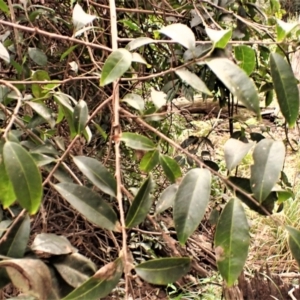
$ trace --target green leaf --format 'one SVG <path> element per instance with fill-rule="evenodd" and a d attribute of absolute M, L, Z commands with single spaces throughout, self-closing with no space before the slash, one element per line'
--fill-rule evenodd
<path fill-rule="evenodd" d="M 53 111 L 50 110 L 46 105 L 39 103 L 31 101 L 26 101 L 26 105 L 27 104 L 37 113 L 46 121 L 47 121 L 51 128 L 54 128 L 56 123 L 54 118 L 53 117 Z"/>
<path fill-rule="evenodd" d="M 145 107 L 145 102 L 141 96 L 137 94 L 129 93 L 130 94 L 126 94 L 122 101 L 125 102 L 132 107 L 140 111 L 143 111 Z"/>
<path fill-rule="evenodd" d="M 38 167 L 40 167 L 51 163 L 57 160 L 55 159 L 57 158 L 53 158 L 53 157 L 38 153 L 31 153 L 31 155 L 33 158 Z"/>
<path fill-rule="evenodd" d="M 77 185 L 72 183 L 59 183 L 54 186 L 57 191 L 79 212 L 86 217 L 89 221 L 102 228 L 119 232 L 120 230 L 120 225 L 116 214 L 109 204 L 108 204 L 100 197 L 98 193 L 86 187 Z"/>
<path fill-rule="evenodd" d="M 159 161 L 166 175 L 171 182 L 171 183 L 175 183 L 176 179 L 180 178 L 182 175 L 181 170 L 177 162 L 172 158 L 166 155 L 159 155 Z"/>
<path fill-rule="evenodd" d="M 140 163 L 140 170 L 144 172 L 149 172 L 158 164 L 159 160 L 159 151 L 157 150 L 153 151 L 150 151 L 145 154 L 142 159 Z"/>
<path fill-rule="evenodd" d="M 167 96 L 164 92 L 160 91 L 156 91 L 155 89 L 151 87 L 151 99 L 154 104 L 155 105 L 156 109 L 159 109 L 166 104 L 167 100 L 166 98 Z"/>
<path fill-rule="evenodd" d="M 237 167 L 242 160 L 253 146 L 255 144 L 253 143 L 245 143 L 240 141 L 236 139 L 231 138 L 225 143 L 224 148 L 225 160 L 227 169 L 230 171 Z"/>
<path fill-rule="evenodd" d="M 50 79 L 49 75 L 46 71 L 42 70 L 38 70 L 36 71 L 35 71 L 32 77 L 32 81 L 50 81 Z M 42 87 L 42 85 L 40 84 L 33 83 L 32 86 L 32 94 L 33 94 L 35 98 L 40 98 L 44 97 L 44 93 Z"/>
<path fill-rule="evenodd" d="M 211 29 L 208 27 L 205 28 L 205 29 L 208 36 L 213 43 L 213 47 L 216 48 L 224 49 L 227 45 L 230 39 L 231 39 L 232 31 L 231 29 L 225 30 L 215 30 Z"/>
<path fill-rule="evenodd" d="M 153 182 L 151 174 L 149 176 L 142 185 L 139 190 L 133 201 L 127 214 L 125 222 L 127 228 L 131 228 L 138 225 L 142 222 L 143 222 L 147 214 L 148 214 L 152 204 L 152 199 L 150 195 L 151 192 L 153 187 Z"/>
<path fill-rule="evenodd" d="M 96 186 L 102 191 L 110 196 L 115 197 L 116 195 L 116 181 L 114 177 L 100 162 L 95 159 L 84 156 L 77 156 L 73 157 L 73 161 L 84 175 Z"/>
<path fill-rule="evenodd" d="M 176 258 L 164 258 L 154 259 L 140 264 L 135 267 L 135 270 L 138 276 L 139 276 L 144 280 L 152 284 L 159 285 L 166 285 L 170 283 L 174 283 L 183 276 L 187 274 L 190 269 L 191 263 L 191 259 L 187 257 L 180 257 Z"/>
<path fill-rule="evenodd" d="M 215 250 L 218 269 L 228 286 L 232 286 L 242 271 L 246 260 L 250 243 L 249 226 L 243 207 L 238 199 L 231 199 L 224 208 L 220 216 L 215 235 Z"/>
<path fill-rule="evenodd" d="M 300 231 L 292 227 L 288 226 L 287 226 L 285 227 L 289 234 L 288 243 L 293 256 L 297 262 L 300 267 Z"/>
<path fill-rule="evenodd" d="M 185 68 L 183 68 L 176 71 L 175 72 L 181 79 L 181 80 L 189 85 L 194 89 L 199 92 L 200 92 L 204 93 L 208 95 L 212 95 L 212 94 L 203 81 L 196 75 L 187 69 Z"/>
<path fill-rule="evenodd" d="M 138 134 L 127 132 L 123 132 L 121 137 L 121 141 L 125 142 L 126 146 L 136 150 L 141 150 L 148 151 L 155 150 L 156 148 L 155 144 L 149 139 L 146 137 Z"/>
<path fill-rule="evenodd" d="M 248 76 L 253 72 L 256 66 L 256 57 L 255 50 L 249 46 L 245 45 L 237 45 L 239 46 L 235 46 L 234 51 L 236 60 L 239 62 L 239 66 L 246 72 Z"/>
<path fill-rule="evenodd" d="M 290 32 L 298 26 L 298 22 L 291 23 L 287 23 L 279 19 L 276 19 L 277 24 L 276 26 L 277 38 L 277 42 L 282 42 L 287 36 Z"/>
<path fill-rule="evenodd" d="M 126 47 L 129 51 L 131 51 L 148 44 L 152 43 L 156 43 L 156 41 L 150 38 L 146 37 L 141 37 L 137 38 L 128 43 Z"/>
<path fill-rule="evenodd" d="M 27 245 L 29 240 L 30 230 L 30 219 L 27 214 L 16 221 L 18 222 L 14 222 L 9 229 L 10 230 L 6 239 L 1 242 L 0 247 L 0 254 L 3 255 L 13 258 L 21 258 L 24 256 Z"/>
<path fill-rule="evenodd" d="M 3 150 L 3 154 L 5 167 L 9 178 L 13 186 L 15 194 L 21 206 L 27 210 L 30 214 L 34 214 L 37 212 L 41 202 L 43 193 L 42 184 L 42 180 L 41 175 L 33 159 L 29 153 L 20 145 L 16 143 L 7 141 L 5 144 Z"/>
<path fill-rule="evenodd" d="M 253 192 L 256 199 L 261 203 L 265 200 L 270 193 L 275 184 L 279 178 L 281 170 L 282 170 L 285 156 L 285 147 L 283 143 L 279 141 L 275 141 L 268 139 L 262 139 L 256 146 L 253 153 L 254 165 L 251 166 L 251 175 L 250 180 L 251 184 L 251 188 Z"/>
<path fill-rule="evenodd" d="M 64 298 L 61 300 L 88 300 L 86 299 L 93 300 L 97 300 L 104 297 L 108 295 L 118 283 L 122 275 L 123 271 L 122 259 L 118 258 L 117 260 L 108 264 L 103 267 L 98 271 L 89 279 L 77 288 Z"/>
<path fill-rule="evenodd" d="M 155 213 L 158 214 L 164 211 L 170 207 L 174 205 L 174 203 L 177 191 L 178 191 L 178 185 L 176 184 L 172 184 L 163 191 L 160 196 L 158 200 L 156 205 L 156 209 Z"/>
<path fill-rule="evenodd" d="M 47 57 L 43 51 L 37 48 L 30 48 L 29 46 L 28 50 L 28 54 L 31 59 L 38 65 L 40 66 L 44 66 L 46 65 L 48 61 Z"/>
<path fill-rule="evenodd" d="M 274 87 L 277 97 L 278 102 L 282 113 L 290 127 L 294 126 L 296 122 L 298 116 L 299 106 L 299 91 L 297 86 L 297 82 L 293 72 L 290 66 L 286 61 L 280 54 L 276 53 L 272 53 L 270 57 L 270 62 L 271 74 L 273 81 Z"/>
<path fill-rule="evenodd" d="M 176 42 L 182 45 L 188 49 L 192 49 L 195 48 L 196 43 L 195 38 L 195 36 L 192 30 L 187 26 L 183 24 L 172 24 L 167 26 L 160 29 L 160 32 L 174 40 Z"/>
<path fill-rule="evenodd" d="M 9 8 L 6 3 L 2 0 L 0 0 L 0 11 L 1 9 L 4 13 L 8 14 L 9 12 Z"/>
<path fill-rule="evenodd" d="M 189 171 L 184 177 L 177 191 L 174 203 L 173 213 L 175 226 L 179 242 L 183 245 L 187 240 L 190 235 L 194 232 L 200 223 L 205 213 L 208 203 L 210 195 L 211 185 L 211 173 L 206 169 L 195 168 Z"/>
<path fill-rule="evenodd" d="M 77 104 L 74 109 L 73 117 L 73 121 L 75 129 L 77 133 L 77 134 L 81 134 L 85 127 L 88 119 L 88 108 L 86 102 L 83 100 L 79 100 Z"/>
<path fill-rule="evenodd" d="M 132 55 L 128 50 L 124 49 L 117 49 L 108 56 L 103 67 L 100 82 L 100 86 L 104 86 L 118 79 L 128 70 L 131 65 L 132 59 Z"/>
<path fill-rule="evenodd" d="M 133 53 L 132 54 L 132 62 L 136 62 L 139 63 L 144 64 L 150 67 L 152 65 L 148 65 L 148 64 L 144 57 L 140 54 L 135 52 Z"/>
<path fill-rule="evenodd" d="M 7 172 L 5 168 L 3 157 L 3 148 L 4 144 L 3 140 L 0 140 L 0 192 L 0 201 L 3 206 L 4 209 L 8 208 L 16 199 L 13 186 L 12 183 L 9 178 Z"/>
<path fill-rule="evenodd" d="M 75 45 L 70 47 L 61 55 L 60 60 L 61 61 L 71 53 L 79 46 L 77 45 Z"/>
<path fill-rule="evenodd" d="M 258 94 L 255 86 L 253 82 L 241 68 L 240 68 L 230 60 L 226 58 L 215 58 L 206 62 L 209 67 L 230 91 L 237 100 L 241 102 L 250 110 L 254 111 L 260 118 L 260 110 Z"/>

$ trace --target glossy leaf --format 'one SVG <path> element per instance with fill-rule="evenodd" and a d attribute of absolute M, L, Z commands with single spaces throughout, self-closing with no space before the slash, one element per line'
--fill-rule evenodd
<path fill-rule="evenodd" d="M 118 258 L 117 260 L 108 264 L 103 267 L 98 271 L 89 279 L 77 288 L 64 298 L 61 300 L 87 300 L 85 299 L 93 300 L 97 300 L 106 296 L 112 291 L 118 283 L 122 275 L 123 271 L 122 259 Z"/>
<path fill-rule="evenodd" d="M 53 158 L 53 157 L 38 153 L 31 153 L 31 155 L 33 158 L 38 167 L 40 167 L 51 163 L 57 160 L 55 159 L 57 158 Z"/>
<path fill-rule="evenodd" d="M 186 257 L 178 257 L 176 258 L 164 258 L 154 259 L 140 264 L 135 267 L 135 270 L 138 276 L 139 276 L 144 280 L 152 284 L 159 285 L 166 285 L 175 282 L 183 276 L 187 274 L 190 269 L 191 263 L 191 259 Z"/>
<path fill-rule="evenodd" d="M 184 82 L 189 85 L 194 89 L 199 92 L 200 92 L 204 93 L 208 95 L 212 95 L 212 94 L 209 90 L 206 85 L 198 76 L 187 69 L 185 68 L 183 68 L 176 71 L 175 72 L 181 79 Z"/>
<path fill-rule="evenodd" d="M 296 79 L 290 65 L 286 61 L 280 54 L 276 53 L 272 53 L 270 57 L 270 65 L 272 78 L 280 109 L 287 122 L 290 127 L 294 126 L 298 117 L 299 105 L 299 92 Z"/>
<path fill-rule="evenodd" d="M 208 36 L 213 43 L 213 47 L 216 48 L 224 49 L 227 45 L 230 39 L 231 39 L 232 31 L 231 29 L 225 30 L 217 30 L 211 29 L 208 27 L 205 28 L 205 29 Z"/>
<path fill-rule="evenodd" d="M 292 227 L 288 226 L 286 226 L 286 228 L 289 234 L 288 243 L 289 243 L 289 247 L 293 256 L 297 262 L 300 267 L 300 231 Z"/>
<path fill-rule="evenodd" d="M 13 186 L 15 194 L 21 206 L 27 210 L 31 215 L 37 212 L 41 202 L 42 198 L 43 191 L 42 186 L 42 180 L 40 172 L 37 167 L 33 159 L 29 153 L 20 145 L 16 143 L 12 142 L 6 142 L 3 149 L 3 155 L 5 167 L 9 178 Z"/>
<path fill-rule="evenodd" d="M 166 175 L 171 182 L 171 183 L 175 183 L 176 179 L 180 178 L 182 175 L 181 170 L 177 162 L 172 158 L 166 155 L 160 155 L 159 157 L 159 161 Z"/>
<path fill-rule="evenodd" d="M 153 182 L 151 174 L 144 182 L 140 188 L 131 205 L 126 217 L 125 223 L 127 228 L 131 228 L 138 225 L 142 222 L 143 222 L 145 218 L 149 212 L 150 209 L 152 204 L 152 199 L 151 194 L 150 196 L 153 186 Z"/>
<path fill-rule="evenodd" d="M 237 100 L 242 103 L 250 110 L 254 112 L 260 117 L 260 110 L 258 94 L 255 86 L 253 82 L 241 68 L 240 68 L 230 60 L 225 58 L 216 58 L 210 60 L 206 62 L 209 67 L 230 91 Z"/>
<path fill-rule="evenodd" d="M 210 195 L 211 185 L 211 173 L 206 169 L 202 169 L 196 168 L 189 171 L 184 177 L 182 181 L 179 186 L 174 202 L 174 214 L 173 212 L 175 227 L 179 242 L 183 245 L 189 237 L 196 229 L 200 223 L 205 213 L 208 203 Z"/>
<path fill-rule="evenodd" d="M 120 225 L 117 216 L 111 206 L 104 201 L 96 192 L 86 187 L 77 185 L 72 183 L 59 183 L 54 186 L 57 191 L 78 211 L 83 214 L 85 218 L 94 224 L 98 226 L 109 230 L 120 231 Z"/>
<path fill-rule="evenodd" d="M 160 29 L 160 32 L 174 40 L 176 42 L 182 45 L 188 49 L 194 49 L 196 44 L 195 40 L 195 36 L 192 30 L 187 26 L 183 24 L 177 23 L 179 24 L 172 24 L 167 26 Z"/>
<path fill-rule="evenodd" d="M 145 106 L 145 102 L 141 96 L 137 94 L 129 93 L 130 94 L 126 94 L 122 101 L 125 102 L 132 107 L 140 111 L 144 110 Z"/>
<path fill-rule="evenodd" d="M 157 150 L 153 151 L 150 151 L 145 154 L 142 159 L 140 163 L 140 170 L 144 172 L 149 172 L 158 164 L 159 160 L 159 151 Z"/>
<path fill-rule="evenodd" d="M 73 121 L 76 132 L 79 134 L 83 131 L 86 125 L 88 118 L 88 108 L 86 102 L 83 100 L 79 100 L 74 109 L 73 117 Z"/>
<path fill-rule="evenodd" d="M 245 45 L 239 45 L 234 48 L 235 57 L 238 62 L 239 66 L 246 72 L 248 76 L 253 72 L 256 66 L 256 57 L 255 50 L 249 46 Z"/>
<path fill-rule="evenodd" d="M 132 55 L 128 50 L 124 49 L 121 48 L 116 50 L 110 54 L 106 60 L 102 70 L 102 72 L 100 82 L 100 86 L 104 86 L 118 79 L 128 70 L 131 65 L 132 59 Z"/>
<path fill-rule="evenodd" d="M 253 192 L 256 199 L 261 203 L 265 200 L 270 193 L 279 178 L 282 169 L 285 156 L 285 148 L 283 143 L 279 141 L 275 141 L 268 139 L 262 139 L 256 146 L 253 153 L 254 164 L 251 167 L 251 175 L 250 180 L 251 184 L 251 188 Z"/>
<path fill-rule="evenodd" d="M 164 92 L 160 91 L 157 91 L 153 88 L 151 88 L 151 99 L 157 109 L 159 109 L 166 104 L 167 100 L 167 96 Z"/>
<path fill-rule="evenodd" d="M 73 161 L 84 175 L 96 186 L 105 193 L 110 195 L 114 197 L 116 196 L 116 181 L 114 177 L 100 162 L 95 159 L 89 157 L 83 156 L 77 156 L 73 157 Z"/>
<path fill-rule="evenodd" d="M 156 147 L 154 143 L 148 138 L 144 136 L 138 134 L 127 132 L 123 132 L 121 137 L 121 141 L 125 142 L 126 146 L 136 150 L 141 150 L 148 151 L 155 150 Z"/>
<path fill-rule="evenodd" d="M 299 25 L 297 22 L 291 23 L 287 23 L 279 19 L 276 19 L 277 24 L 276 26 L 277 38 L 277 42 L 281 42 L 286 38 L 289 33 Z"/>
<path fill-rule="evenodd" d="M 10 56 L 7 50 L 1 42 L 0 43 L 0 58 L 7 62 L 8 64 L 10 61 Z"/>
<path fill-rule="evenodd" d="M 21 258 L 23 257 L 29 240 L 30 230 L 30 220 L 29 218 L 26 214 L 25 216 L 18 219 L 17 222 L 13 222 L 13 223 L 9 229 L 9 232 L 5 240 L 3 240 L 0 244 L 0 254 L 3 255 L 13 258 Z"/>
<path fill-rule="evenodd" d="M 157 202 L 156 207 L 156 214 L 158 214 L 173 206 L 177 191 L 178 191 L 178 184 L 173 184 L 169 186 L 161 193 L 161 194 Z"/>
<path fill-rule="evenodd" d="M 35 71 L 32 77 L 32 81 L 50 81 L 50 78 L 49 73 L 43 70 L 38 70 L 36 71 Z M 41 84 L 39 84 L 33 83 L 32 86 L 31 91 L 32 89 L 32 94 L 33 94 L 35 98 L 40 98 L 44 97 L 44 92 L 42 88 Z"/>
<path fill-rule="evenodd" d="M 97 16 L 90 15 L 84 12 L 81 6 L 77 3 L 76 4 L 73 10 L 72 18 L 73 24 L 76 30 L 80 29 L 89 23 L 91 23 L 96 17 Z"/>
<path fill-rule="evenodd" d="M 51 128 L 54 128 L 56 123 L 54 118 L 53 117 L 53 113 L 46 105 L 36 102 L 31 101 L 27 101 L 26 104 L 27 104 L 38 114 L 46 121 L 47 121 Z"/>
<path fill-rule="evenodd" d="M 37 48 L 30 48 L 29 46 L 28 50 L 28 54 L 31 59 L 38 65 L 40 66 L 44 66 L 46 65 L 48 61 L 47 57 L 43 51 Z"/>
<path fill-rule="evenodd" d="M 156 41 L 148 37 L 140 37 L 133 40 L 127 44 L 126 49 L 128 49 L 130 51 L 134 50 L 145 45 L 152 43 L 156 43 Z"/>
<path fill-rule="evenodd" d="M 247 257 L 250 243 L 249 226 L 243 207 L 238 199 L 231 199 L 224 208 L 221 214 L 216 228 L 215 239 L 215 250 L 218 269 L 228 286 L 232 286 L 242 271 Z"/>
<path fill-rule="evenodd" d="M 144 57 L 140 54 L 135 52 L 133 53 L 132 54 L 132 62 L 134 62 L 144 64 L 148 66 L 148 64 Z M 149 66 L 150 68 L 150 65 Z"/>
<path fill-rule="evenodd" d="M 232 138 L 228 140 L 227 141 L 224 146 L 224 151 L 226 166 L 229 171 L 230 171 L 237 167 L 252 147 L 253 147 L 254 143 L 245 143 L 240 141 Z"/>

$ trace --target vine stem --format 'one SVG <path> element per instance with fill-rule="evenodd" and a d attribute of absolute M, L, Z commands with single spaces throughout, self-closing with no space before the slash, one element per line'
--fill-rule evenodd
<path fill-rule="evenodd" d="M 128 299 L 129 285 L 129 276 L 128 263 L 127 240 L 127 235 L 125 221 L 125 215 L 123 206 L 122 195 L 121 165 L 120 140 L 121 133 L 120 118 L 119 112 L 120 108 L 119 88 L 118 81 L 113 82 L 113 111 L 114 115 L 113 126 L 114 130 L 115 152 L 115 174 L 117 185 L 117 194 L 116 196 L 119 208 L 120 214 L 120 220 L 122 228 L 122 252 L 124 268 L 125 280 L 125 300 Z M 118 49 L 118 39 L 117 22 L 117 18 L 115 0 L 109 0 L 110 12 L 111 28 L 112 50 L 114 51 Z"/>

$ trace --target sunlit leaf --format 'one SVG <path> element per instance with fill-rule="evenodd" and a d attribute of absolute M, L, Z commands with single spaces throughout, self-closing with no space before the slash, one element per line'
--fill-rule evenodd
<path fill-rule="evenodd" d="M 175 227 L 177 233 L 178 239 L 181 244 L 184 244 L 192 233 L 194 232 L 200 223 L 205 213 L 208 203 L 210 195 L 211 185 L 211 173 L 206 169 L 195 168 L 189 171 L 184 177 L 182 181 L 179 186 L 174 202 L 174 206 L 173 210 Z"/>
<path fill-rule="evenodd" d="M 100 82 L 100 86 L 104 86 L 118 79 L 128 70 L 131 65 L 132 59 L 132 55 L 128 50 L 124 49 L 121 48 L 116 50 L 110 54 L 106 60 L 102 70 Z"/>
<path fill-rule="evenodd" d="M 250 243 L 249 227 L 247 219 L 242 205 L 238 199 L 231 199 L 224 208 L 220 216 L 215 235 L 215 250 L 218 269 L 228 286 L 232 286 L 242 271 L 247 257 Z"/>
<path fill-rule="evenodd" d="M 174 202 L 176 194 L 178 190 L 178 184 L 173 184 L 169 186 L 161 193 L 161 194 L 157 202 L 156 207 L 156 214 L 158 214 L 164 211 L 170 207 L 174 205 Z"/>
<path fill-rule="evenodd" d="M 156 43 L 156 41 L 150 38 L 146 37 L 141 37 L 137 38 L 128 43 L 126 47 L 129 51 L 131 51 L 138 48 L 151 43 Z"/>
<path fill-rule="evenodd" d="M 4 0 L 0 0 L 0 11 L 1 9 L 4 13 L 8 13 L 9 12 L 9 8 L 7 4 L 6 4 Z"/>
<path fill-rule="evenodd" d="M 282 42 L 292 30 L 296 28 L 299 24 L 298 22 L 288 23 L 285 22 L 279 19 L 276 19 L 277 24 L 276 26 L 277 38 L 277 42 Z"/>
<path fill-rule="evenodd" d="M 80 186 L 72 183 L 59 183 L 54 186 L 57 191 L 78 211 L 88 220 L 99 227 L 104 228 L 109 230 L 120 231 L 120 225 L 116 214 L 109 204 L 108 204 L 102 199 L 98 193 L 84 186 Z"/>
<path fill-rule="evenodd" d="M 123 132 L 121 137 L 121 141 L 125 142 L 126 146 L 136 150 L 141 150 L 148 151 L 155 150 L 156 146 L 155 145 L 151 140 L 144 136 L 138 134 L 127 132 Z"/>
<path fill-rule="evenodd" d="M 138 53 L 134 52 L 133 54 L 132 52 L 132 62 L 142 63 L 143 64 L 148 65 L 148 64 L 144 57 L 142 57 L 142 55 Z"/>
<path fill-rule="evenodd" d="M 142 222 L 143 222 L 146 216 L 149 212 L 150 208 L 152 204 L 151 192 L 153 187 L 153 182 L 151 174 L 149 176 L 142 185 L 139 190 L 133 201 L 127 214 L 125 222 L 127 228 L 131 228 L 138 225 Z"/>
<path fill-rule="evenodd" d="M 73 11 L 72 19 L 75 30 L 77 30 L 92 22 L 96 17 L 97 16 L 90 15 L 84 12 L 81 6 L 77 3 L 76 3 L 74 8 Z"/>
<path fill-rule="evenodd" d="M 181 170 L 177 162 L 172 158 L 166 155 L 160 155 L 159 157 L 159 161 L 166 175 L 171 182 L 171 183 L 175 183 L 176 179 L 177 179 L 182 176 Z"/>
<path fill-rule="evenodd" d="M 35 71 L 32 77 L 32 81 L 50 81 L 50 77 L 48 73 L 46 71 L 42 70 L 38 70 L 36 71 Z M 33 94 L 35 98 L 41 98 L 45 95 L 41 84 L 32 83 L 32 94 Z"/>
<path fill-rule="evenodd" d="M 208 36 L 213 43 L 214 48 L 219 48 L 224 49 L 227 45 L 230 39 L 231 39 L 232 31 L 231 29 L 225 30 L 215 30 L 208 27 L 205 28 L 205 29 Z"/>
<path fill-rule="evenodd" d="M 37 48 L 30 48 L 29 46 L 28 50 L 28 54 L 31 59 L 38 65 L 40 66 L 44 66 L 46 65 L 48 61 L 47 57 L 43 51 Z"/>
<path fill-rule="evenodd" d="M 261 204 L 270 193 L 279 178 L 282 169 L 285 156 L 285 147 L 283 143 L 279 141 L 275 141 L 268 139 L 262 139 L 256 146 L 253 153 L 254 164 L 251 167 L 251 178 L 250 176 L 251 188 L 255 197 Z"/>
<path fill-rule="evenodd" d="M 149 172 L 158 164 L 159 160 L 159 151 L 157 150 L 153 151 L 150 151 L 145 154 L 142 159 L 140 163 L 140 167 L 141 171 L 147 172 L 147 173 Z"/>
<path fill-rule="evenodd" d="M 167 96 L 164 92 L 160 91 L 157 91 L 153 88 L 151 88 L 151 99 L 157 109 L 159 109 L 166 104 L 167 101 L 166 96 Z"/>
<path fill-rule="evenodd" d="M 10 56 L 7 50 L 1 42 L 0 43 L 0 58 L 7 62 L 8 64 L 10 61 Z"/>
<path fill-rule="evenodd" d="M 13 186 L 15 194 L 19 202 L 23 208 L 27 209 L 30 214 L 33 214 L 37 212 L 41 202 L 42 198 L 43 191 L 42 186 L 42 180 L 41 175 L 33 159 L 29 153 L 20 145 L 16 143 L 7 141 L 5 144 L 3 149 L 3 153 L 5 168 L 7 172 L 9 178 Z"/>
<path fill-rule="evenodd" d="M 135 270 L 138 276 L 140 276 L 144 280 L 150 283 L 157 285 L 166 285 L 170 283 L 174 283 L 183 276 L 187 274 L 190 269 L 191 263 L 191 259 L 186 257 L 179 257 L 175 258 L 164 258 L 154 259 L 140 264 L 135 267 Z"/>
<path fill-rule="evenodd" d="M 145 102 L 141 96 L 137 94 L 129 93 L 130 94 L 126 94 L 122 101 L 125 102 L 132 107 L 140 111 L 144 110 L 145 106 Z"/>

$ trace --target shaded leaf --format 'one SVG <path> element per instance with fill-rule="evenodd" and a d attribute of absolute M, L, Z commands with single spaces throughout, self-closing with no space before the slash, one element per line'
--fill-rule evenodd
<path fill-rule="evenodd" d="M 290 127 L 294 126 L 296 121 L 298 117 L 299 105 L 299 91 L 297 85 L 297 81 L 292 70 L 290 65 L 287 62 L 280 54 L 276 53 L 272 53 L 270 56 L 270 63 L 271 73 L 275 90 L 280 108 L 282 113 Z"/>
<path fill-rule="evenodd" d="M 140 188 L 131 205 L 126 217 L 125 223 L 127 228 L 131 228 L 138 225 L 142 222 L 143 222 L 147 214 L 148 214 L 152 204 L 152 199 L 150 195 L 151 192 L 153 187 L 153 182 L 151 174 L 149 176 L 144 182 Z"/>
<path fill-rule="evenodd" d="M 61 61 L 71 53 L 79 46 L 77 45 L 75 45 L 70 47 L 61 55 L 60 60 Z"/>
<path fill-rule="evenodd" d="M 104 86 L 118 79 L 128 70 L 131 65 L 132 59 L 132 55 L 128 50 L 124 49 L 117 49 L 108 56 L 103 67 L 100 82 L 100 86 Z"/>
<path fill-rule="evenodd" d="M 31 153 L 31 155 L 33 158 L 38 167 L 40 167 L 46 165 L 55 161 L 56 161 L 56 158 L 51 157 L 43 154 L 37 153 Z"/>
<path fill-rule="evenodd" d="M 130 51 L 131 51 L 138 48 L 151 43 L 156 43 L 156 41 L 148 37 L 138 37 L 127 44 L 126 48 Z"/>
<path fill-rule="evenodd" d="M 77 156 L 73 157 L 73 161 L 84 175 L 96 186 L 102 191 L 114 197 L 116 196 L 116 181 L 114 177 L 100 162 L 95 159 L 84 156 Z"/>
<path fill-rule="evenodd" d="M 184 177 L 177 191 L 174 203 L 173 213 L 175 226 L 179 242 L 183 244 L 187 241 L 188 237 L 193 233 L 200 223 L 205 213 L 208 203 L 210 194 L 211 186 L 211 173 L 206 169 L 202 169 L 196 168 L 189 171 Z"/>
<path fill-rule="evenodd" d="M 27 101 L 26 104 L 27 104 L 37 113 L 46 121 L 47 121 L 51 128 L 54 128 L 56 123 L 55 120 L 52 115 L 53 113 L 46 105 L 39 103 L 31 101 Z"/>
<path fill-rule="evenodd" d="M 122 259 L 118 258 L 117 260 L 108 264 L 103 267 L 98 271 L 89 279 L 77 288 L 64 298 L 61 300 L 85 300 L 87 299 L 92 300 L 96 300 L 100 298 L 104 297 L 110 293 L 117 284 L 122 276 L 123 270 Z"/>
<path fill-rule="evenodd" d="M 250 181 L 252 190 L 256 199 L 261 203 L 265 200 L 270 193 L 275 184 L 279 178 L 282 169 L 285 156 L 285 148 L 283 143 L 279 141 L 275 141 L 268 139 L 262 139 L 256 146 L 253 153 L 254 164 L 251 167 L 251 174 Z"/>
<path fill-rule="evenodd" d="M 224 146 L 224 151 L 226 166 L 229 171 L 230 171 L 237 167 L 242 160 L 253 146 L 255 144 L 253 143 L 245 143 L 240 141 L 232 138 L 228 140 L 227 141 Z"/>
<path fill-rule="evenodd" d="M 27 151 L 20 145 L 16 143 L 7 141 L 5 144 L 3 149 L 3 153 L 5 168 L 7 172 L 9 178 L 13 186 L 15 194 L 21 206 L 27 210 L 31 215 L 37 212 L 41 202 L 42 198 L 43 191 L 42 186 L 42 180 L 41 175 L 33 159 Z"/>
<path fill-rule="evenodd" d="M 154 143 L 148 138 L 144 136 L 138 134 L 127 132 L 123 132 L 121 137 L 121 141 L 125 142 L 126 146 L 136 150 L 141 150 L 148 151 L 155 150 L 156 147 Z"/>
<path fill-rule="evenodd" d="M 239 66 L 249 75 L 253 72 L 256 66 L 256 59 L 255 50 L 249 46 L 245 45 L 239 45 L 234 48 L 235 57 L 238 62 L 239 62 Z"/>
<path fill-rule="evenodd" d="M 175 197 L 178 190 L 178 184 L 172 184 L 163 191 L 160 196 L 158 200 L 156 205 L 156 209 L 155 213 L 158 214 L 173 206 L 174 204 Z"/>
<path fill-rule="evenodd" d="M 76 30 L 80 29 L 89 23 L 91 23 L 96 17 L 97 16 L 90 15 L 84 12 L 81 6 L 77 3 L 76 4 L 73 10 L 72 18 L 73 24 Z"/>
<path fill-rule="evenodd" d="M 289 235 L 288 241 L 289 245 L 289 247 L 293 256 L 297 262 L 300 267 L 300 231 L 292 227 L 288 226 L 286 226 L 286 230 L 288 231 Z"/>
<path fill-rule="evenodd" d="M 166 155 L 159 155 L 159 161 L 165 173 L 169 180 L 173 183 L 175 183 L 176 179 L 177 179 L 182 176 L 181 170 L 177 162 L 172 158 Z"/>
<path fill-rule="evenodd" d="M 46 65 L 48 61 L 47 57 L 43 51 L 37 48 L 30 48 L 29 46 L 28 50 L 28 54 L 31 59 L 38 65 L 40 66 L 44 66 Z"/>
<path fill-rule="evenodd" d="M 243 207 L 238 199 L 231 199 L 224 208 L 221 214 L 216 228 L 215 239 L 215 250 L 218 269 L 228 286 L 232 286 L 242 271 L 247 257 L 250 243 L 249 226 Z"/>
<path fill-rule="evenodd" d="M 82 214 L 91 222 L 102 228 L 115 231 L 120 231 L 120 225 L 116 214 L 109 204 L 108 204 L 100 197 L 98 193 L 86 187 L 71 183 L 59 183 L 54 186 L 57 191 L 78 211 Z"/>
<path fill-rule="evenodd" d="M 142 159 L 140 163 L 140 170 L 148 173 L 149 172 L 158 164 L 159 160 L 159 151 L 157 150 L 153 151 L 150 151 L 145 154 Z"/>
<path fill-rule="evenodd" d="M 73 117 L 73 121 L 76 132 L 79 134 L 83 131 L 86 125 L 88 118 L 88 108 L 86 102 L 83 100 L 79 100 L 77 104 L 74 109 Z"/>
<path fill-rule="evenodd" d="M 138 276 L 139 276 L 144 280 L 152 284 L 159 285 L 166 285 L 170 283 L 174 283 L 183 276 L 187 274 L 190 269 L 191 263 L 191 259 L 186 257 L 176 258 L 164 258 L 154 259 L 140 264 L 135 267 L 135 270 Z"/>
<path fill-rule="evenodd" d="M 143 99 L 140 95 L 131 93 L 127 94 L 126 94 L 122 101 L 127 103 L 128 104 L 132 107 L 140 111 L 144 110 L 145 106 L 145 103 Z"/>
<path fill-rule="evenodd" d="M 260 110 L 258 94 L 255 86 L 253 82 L 247 75 L 243 70 L 236 65 L 230 60 L 226 58 L 215 58 L 205 62 L 209 67 L 230 91 L 237 100 L 241 102 L 250 110 L 254 111 L 260 118 Z"/>

